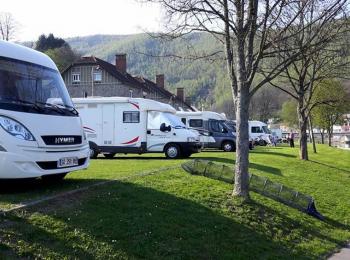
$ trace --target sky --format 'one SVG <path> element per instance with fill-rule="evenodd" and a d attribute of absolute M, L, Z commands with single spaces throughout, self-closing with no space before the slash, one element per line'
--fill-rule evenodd
<path fill-rule="evenodd" d="M 54 0 L 1 0 L 0 12 L 10 12 L 19 25 L 18 33 L 16 33 L 15 40 L 20 41 L 29 41 L 36 40 L 40 34 L 45 34 L 52 33 L 57 37 L 68 38 L 66 37 L 83 36 L 97 34 L 129 34 L 138 33 L 146 31 L 158 31 L 161 27 L 161 10 L 159 6 L 155 4 L 146 4 L 136 0 Z"/>

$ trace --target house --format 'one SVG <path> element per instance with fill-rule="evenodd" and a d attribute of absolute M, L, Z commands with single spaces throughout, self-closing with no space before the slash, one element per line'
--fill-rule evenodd
<path fill-rule="evenodd" d="M 62 73 L 63 78 L 71 97 L 82 97 L 93 96 L 108 97 L 112 96 L 131 97 L 138 97 L 151 99 L 172 105 L 178 110 L 185 110 L 194 111 L 194 109 L 190 104 L 187 98 L 185 102 L 184 88 L 177 88 L 176 95 L 168 91 L 165 87 L 164 74 L 156 75 L 155 82 L 140 76 L 135 77 L 127 72 L 127 65 L 126 54 L 117 54 L 115 57 L 115 65 L 93 56 L 83 57 L 66 68 Z"/>

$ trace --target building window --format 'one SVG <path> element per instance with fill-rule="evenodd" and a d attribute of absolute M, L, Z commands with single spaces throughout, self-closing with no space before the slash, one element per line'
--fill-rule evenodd
<path fill-rule="evenodd" d="M 102 71 L 95 71 L 93 74 L 93 78 L 94 82 L 101 82 L 102 80 Z"/>
<path fill-rule="evenodd" d="M 79 84 L 80 82 L 80 73 L 72 73 L 72 83 L 75 84 Z"/>
<path fill-rule="evenodd" d="M 140 121 L 140 112 L 136 111 L 126 111 L 128 112 L 123 112 L 123 123 L 139 123 Z"/>
<path fill-rule="evenodd" d="M 201 119 L 190 119 L 189 122 L 189 126 L 195 128 L 203 127 L 203 120 Z"/>

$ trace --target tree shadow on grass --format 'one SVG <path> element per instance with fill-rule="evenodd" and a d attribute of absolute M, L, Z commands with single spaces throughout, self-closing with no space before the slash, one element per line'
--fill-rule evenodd
<path fill-rule="evenodd" d="M 309 253 L 301 251 L 292 250 L 283 242 L 275 242 L 272 236 L 258 232 L 252 227 L 237 222 L 232 218 L 219 213 L 220 205 L 216 205 L 219 211 L 211 209 L 207 206 L 154 189 L 134 184 L 122 182 L 117 182 L 91 190 L 77 201 L 71 197 L 62 204 L 62 199 L 52 201 L 44 206 L 30 208 L 25 215 L 16 215 L 11 218 L 13 225 L 9 232 L 15 233 L 20 230 L 20 238 L 22 243 L 31 244 L 44 248 L 55 254 L 72 258 L 84 258 L 88 257 L 97 258 L 136 258 L 157 259 L 162 258 L 231 259 L 235 258 L 244 259 L 251 259 L 255 258 L 266 259 L 307 258 Z M 33 213 L 55 222 L 28 221 L 28 216 Z M 45 251 L 37 250 L 33 247 L 26 253 L 34 258 L 41 254 L 45 259 Z M 281 227 L 286 233 L 291 226 L 287 225 L 290 220 L 281 215 L 285 222 Z M 65 227 L 56 227 L 53 232 L 51 228 L 56 222 L 64 223 Z M 76 236 L 71 236 L 71 232 L 79 231 Z M 6 232 L 5 228 L 0 228 L 0 234 Z M 65 234 L 70 238 L 65 240 Z"/>
<path fill-rule="evenodd" d="M 72 179 L 68 178 L 61 181 L 55 183 L 51 183 L 45 182 L 40 179 L 29 179 L 7 180 L 0 180 L 0 210 L 2 206 L 1 205 L 5 205 L 5 209 L 14 205 L 15 204 L 21 203 L 46 196 L 49 196 L 61 192 L 79 188 L 83 187 L 96 182 L 98 180 L 90 179 L 92 180 L 86 179 L 83 180 L 79 179 Z"/>
<path fill-rule="evenodd" d="M 252 168 L 270 174 L 278 175 L 282 175 L 281 170 L 277 168 L 266 165 L 258 164 L 250 162 L 249 164 L 249 168 Z M 202 158 L 197 158 L 199 159 L 208 160 L 214 162 L 228 164 L 235 164 L 235 160 L 233 159 L 226 158 L 212 157 L 200 157 Z"/>
<path fill-rule="evenodd" d="M 332 165 L 327 164 L 312 160 L 309 160 L 310 162 L 324 166 L 328 167 L 329 168 L 341 171 L 348 173 L 350 173 L 350 170 L 348 170 L 336 167 Z"/>

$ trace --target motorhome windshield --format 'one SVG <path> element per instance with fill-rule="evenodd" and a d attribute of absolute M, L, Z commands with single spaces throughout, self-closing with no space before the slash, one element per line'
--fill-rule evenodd
<path fill-rule="evenodd" d="M 171 113 L 165 112 L 154 111 L 150 111 L 148 114 L 148 129 L 159 129 L 159 128 L 162 123 L 166 123 L 164 124 L 169 125 L 174 128 L 186 128 L 186 127 L 182 122 L 179 117 Z"/>
<path fill-rule="evenodd" d="M 26 62 L 0 57 L 0 109 L 12 110 L 24 112 L 49 114 L 70 115 L 77 115 L 76 111 L 74 108 L 68 93 L 59 72 L 52 69 Z"/>
<path fill-rule="evenodd" d="M 262 126 L 263 132 L 267 134 L 271 134 L 271 131 L 266 127 L 268 126 Z"/>

